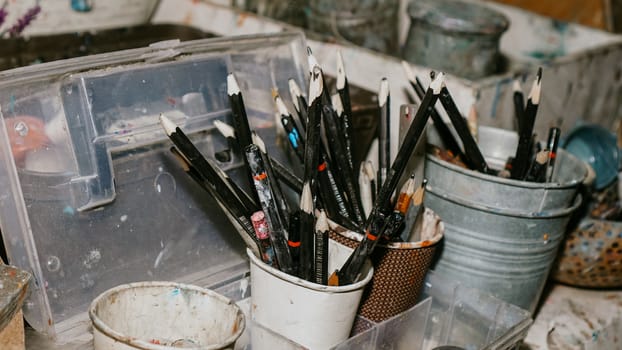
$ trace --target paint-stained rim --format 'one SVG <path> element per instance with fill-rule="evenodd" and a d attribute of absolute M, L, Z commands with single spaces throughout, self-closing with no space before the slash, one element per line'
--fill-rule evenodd
<path fill-rule="evenodd" d="M 463 198 L 452 195 L 437 189 L 427 184 L 426 192 L 446 201 L 452 202 L 461 206 L 485 212 L 496 215 L 511 216 L 515 217 L 530 218 L 534 219 L 538 218 L 547 219 L 555 217 L 561 217 L 571 215 L 581 205 L 583 198 L 581 194 L 577 194 L 571 206 L 556 210 L 546 210 L 539 212 L 528 212 L 489 206 L 467 200 Z"/>
<path fill-rule="evenodd" d="M 347 293 L 363 289 L 372 279 L 374 270 L 372 264 L 369 262 L 369 269 L 365 277 L 357 282 L 343 286 L 330 286 L 314 283 L 295 276 L 290 275 L 274 268 L 266 264 L 259 258 L 253 254 L 251 250 L 247 248 L 247 254 L 251 260 L 251 264 L 258 267 L 264 271 L 278 278 L 294 285 L 320 292 L 335 293 Z M 334 243 L 341 244 L 336 242 Z"/>
<path fill-rule="evenodd" d="M 237 304 L 232 300 L 211 290 L 193 285 L 181 283 L 164 281 L 147 281 L 145 282 L 136 282 L 117 286 L 102 293 L 93 300 L 89 308 L 88 312 L 94 328 L 111 339 L 142 350 L 177 350 L 180 348 L 155 344 L 149 342 L 145 340 L 136 339 L 120 333 L 109 326 L 97 315 L 96 311 L 100 303 L 112 294 L 130 290 L 137 288 L 164 287 L 176 288 L 195 291 L 216 299 L 225 304 L 232 305 L 237 309 L 237 322 L 239 322 L 239 326 L 235 333 L 225 339 L 222 343 L 191 348 L 185 348 L 191 350 L 214 350 L 224 348 L 234 343 L 240 337 L 246 326 L 246 322 L 244 314 Z"/>

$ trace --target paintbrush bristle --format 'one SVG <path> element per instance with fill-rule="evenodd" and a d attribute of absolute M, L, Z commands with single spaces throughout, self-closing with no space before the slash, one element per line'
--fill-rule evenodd
<path fill-rule="evenodd" d="M 387 78 L 382 78 L 380 85 L 378 96 L 378 104 L 380 107 L 384 106 L 387 102 L 389 94 L 389 86 Z"/>
<path fill-rule="evenodd" d="M 231 72 L 227 77 L 227 92 L 229 96 L 231 96 L 240 93 L 240 89 L 237 81 L 235 77 Z"/>
<path fill-rule="evenodd" d="M 224 137 L 229 138 L 235 138 L 235 131 L 233 127 L 219 120 L 214 120 L 214 125 L 217 129 Z"/>

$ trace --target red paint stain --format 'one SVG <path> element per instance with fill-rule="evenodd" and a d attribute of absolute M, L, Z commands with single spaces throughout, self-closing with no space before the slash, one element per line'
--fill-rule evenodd
<path fill-rule="evenodd" d="M 161 344 L 160 340 L 155 339 L 151 339 L 150 341 L 149 339 L 149 343 L 155 344 L 157 345 L 161 345 Z"/>
<path fill-rule="evenodd" d="M 168 103 L 173 106 L 177 105 L 176 104 L 176 100 L 175 99 L 171 97 L 167 97 L 166 99 L 167 103 Z"/>

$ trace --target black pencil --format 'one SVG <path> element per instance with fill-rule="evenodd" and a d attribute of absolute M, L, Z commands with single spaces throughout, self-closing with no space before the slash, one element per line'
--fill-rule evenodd
<path fill-rule="evenodd" d="M 345 113 L 341 99 L 337 93 L 332 96 L 332 102 L 333 108 L 340 126 L 341 137 L 343 138 L 343 144 L 346 154 L 349 166 L 353 170 L 352 147 L 350 135 L 350 120 Z"/>
<path fill-rule="evenodd" d="M 167 135 L 177 148 L 172 148 L 171 151 L 185 164 L 187 168 L 186 172 L 200 185 L 214 197 L 224 209 L 228 211 L 238 224 L 247 234 L 247 236 L 241 236 L 250 248 L 257 251 L 257 246 L 253 246 L 248 239 L 250 236 L 252 242 L 258 244 L 251 224 L 246 215 L 244 206 L 237 198 L 235 194 L 224 180 L 221 178 L 187 137 L 179 127 L 178 127 L 164 115 L 160 115 L 160 122 Z"/>
<path fill-rule="evenodd" d="M 453 125 L 464 146 L 464 152 L 469 164 L 471 164 L 475 170 L 484 173 L 488 173 L 489 169 L 487 164 L 478 146 L 469 129 L 467 122 L 458 109 L 447 87 L 443 84 L 439 98 Z"/>
<path fill-rule="evenodd" d="M 382 78 L 378 94 L 379 119 L 378 122 L 378 138 L 379 142 L 378 151 L 378 174 L 377 179 L 380 186 L 383 184 L 387 176 L 388 169 L 390 166 L 390 138 L 391 140 L 390 131 L 390 96 L 388 80 L 386 78 Z"/>
<path fill-rule="evenodd" d="M 227 92 L 233 117 L 233 124 L 236 134 L 236 139 L 240 150 L 244 151 L 248 145 L 252 144 L 252 139 L 251 130 L 246 112 L 242 94 L 237 81 L 234 75 L 230 73 L 227 77 Z M 252 187 L 253 182 L 251 173 L 247 171 L 247 179 L 249 182 L 250 187 Z M 260 202 L 255 191 L 253 191 L 252 195 L 255 201 Z M 243 157 L 246 165 L 248 170 L 248 165 L 246 157 Z"/>
<path fill-rule="evenodd" d="M 559 128 L 555 127 L 550 127 L 549 131 L 547 143 L 547 147 L 549 151 L 549 157 L 546 175 L 546 182 L 552 182 L 553 178 L 555 163 L 557 155 L 557 151 L 561 132 Z"/>
<path fill-rule="evenodd" d="M 320 147 L 320 131 L 322 107 L 323 77 L 318 66 L 315 66 L 313 72 L 310 84 L 308 116 L 308 123 L 306 133 L 305 154 L 303 168 L 303 183 L 308 183 L 314 187 L 317 175 L 317 167 L 319 163 Z"/>
<path fill-rule="evenodd" d="M 265 214 L 270 230 L 270 237 L 277 261 L 278 265 L 282 271 L 292 275 L 293 272 L 293 265 L 292 260 L 287 243 L 286 230 L 280 217 L 278 208 L 273 197 L 274 190 L 271 187 L 271 183 L 266 172 L 265 165 L 259 147 L 253 143 L 246 147 L 245 152 L 253 178 L 255 188 L 259 198 L 262 209 Z"/>
<path fill-rule="evenodd" d="M 320 74 L 323 74 L 320 66 L 317 60 L 314 56 L 310 47 L 307 47 L 308 64 L 310 75 L 314 75 L 315 73 L 314 71 L 317 66 L 320 70 Z M 326 86 L 326 81 L 322 78 L 321 101 L 323 105 L 331 106 L 332 102 L 330 97 L 328 88 Z M 312 99 L 311 94 L 309 94 L 309 99 Z"/>
<path fill-rule="evenodd" d="M 304 160 L 304 142 L 301 134 L 292 116 L 287 109 L 281 98 L 277 95 L 275 98 L 275 103 L 279 112 L 280 116 L 281 123 L 285 131 L 290 145 L 301 162 Z"/>
<path fill-rule="evenodd" d="M 312 193 L 310 183 L 306 182 L 303 186 L 303 189 L 300 201 L 300 207 L 301 211 L 300 218 L 300 254 L 299 277 L 309 281 L 314 281 L 314 218 L 313 213 L 314 209 Z"/>
<path fill-rule="evenodd" d="M 536 80 L 534 80 L 527 102 L 523 116 L 523 121 L 519 136 L 519 142 L 512 166 L 512 179 L 524 179 L 530 163 L 530 153 L 532 149 L 532 134 L 540 98 L 541 90 L 541 83 L 542 69 L 539 68 Z"/>
<path fill-rule="evenodd" d="M 348 156 L 350 163 L 350 167 L 354 168 L 351 151 L 352 147 L 351 137 L 352 133 L 352 112 L 349 85 L 345 69 L 343 58 L 340 49 L 337 52 L 337 74 L 336 87 L 339 98 L 333 98 L 333 105 L 341 118 L 341 128 L 344 140 L 345 147 L 348 152 Z M 340 106 L 343 111 L 341 115 L 338 110 L 337 110 Z M 339 107 L 335 104 L 338 99 Z"/>
<path fill-rule="evenodd" d="M 300 265 L 300 244 L 301 246 L 300 237 L 300 210 L 296 210 L 290 213 L 288 237 L 288 244 L 294 268 L 295 274 L 297 275 L 299 274 L 298 270 Z"/>
<path fill-rule="evenodd" d="M 268 180 L 270 183 L 270 187 L 272 190 L 273 198 L 277 206 L 281 221 L 286 228 L 289 224 L 289 206 L 286 200 L 281 187 L 274 172 L 271 160 L 267 152 L 265 144 L 259 135 L 253 130 L 252 135 L 254 144 L 259 148 L 263 161 L 265 170 L 268 176 Z"/>
<path fill-rule="evenodd" d="M 293 78 L 288 79 L 290 94 L 295 108 L 298 115 L 301 128 L 301 132 L 305 132 L 308 118 L 308 104 L 301 90 L 296 82 Z"/>
<path fill-rule="evenodd" d="M 372 197 L 372 203 L 375 203 L 377 195 L 378 195 L 379 187 L 376 177 L 377 174 L 375 170 L 373 162 L 371 160 L 367 160 L 366 162 L 365 160 L 365 170 L 370 182 L 371 193 Z"/>
<path fill-rule="evenodd" d="M 441 139 L 447 150 L 451 151 L 455 155 L 459 157 L 463 161 L 467 161 L 460 146 L 449 128 L 440 115 L 435 106 L 430 116 Z M 420 80 L 415 76 L 407 62 L 402 61 L 402 65 L 411 86 L 420 100 L 422 99 L 425 93 L 424 87 Z"/>
<path fill-rule="evenodd" d="M 244 213 L 252 213 L 259 210 L 259 204 L 254 202 L 254 200 L 242 189 L 239 186 L 236 182 L 231 179 L 229 175 L 210 159 L 206 159 L 211 166 L 216 170 L 221 177 L 225 179 L 228 184 L 237 196 L 246 209 Z"/>
<path fill-rule="evenodd" d="M 365 260 L 375 247 L 379 236 L 383 231 L 386 224 L 387 214 L 391 209 L 390 203 L 392 195 L 414 149 L 424 131 L 432 109 L 438 99 L 443 83 L 444 75 L 441 73 L 433 80 L 424 97 L 393 162 L 386 180 L 381 188 L 368 221 L 365 237 L 341 268 L 332 273 L 328 281 L 328 285 L 345 285 L 353 282 L 360 272 Z"/>
<path fill-rule="evenodd" d="M 412 200 L 412 205 L 411 210 L 407 213 L 406 224 L 406 232 L 408 232 L 407 236 L 405 240 L 408 241 L 419 241 L 421 237 L 422 224 L 423 224 L 424 203 L 426 188 L 428 180 L 424 178 L 420 186 L 413 195 Z"/>
<path fill-rule="evenodd" d="M 519 134 L 523 128 L 524 112 L 525 105 L 524 102 L 524 96 L 522 91 L 521 84 L 517 77 L 513 82 L 513 101 L 515 114 L 515 118 L 517 122 L 517 130 Z"/>
<path fill-rule="evenodd" d="M 330 107 L 324 106 L 322 115 L 327 129 L 327 135 L 334 151 L 333 153 L 335 158 L 331 164 L 335 164 L 338 175 L 344 185 L 344 188 L 347 195 L 347 200 L 350 206 L 353 218 L 358 224 L 363 224 L 365 220 L 358 192 L 355 183 L 355 178 L 352 169 L 350 168 L 346 153 L 347 153 L 340 141 L 339 127 L 334 118 L 333 111 Z"/>
<path fill-rule="evenodd" d="M 320 210 L 315 227 L 315 233 L 314 266 L 315 264 L 314 273 L 314 282 L 319 284 L 326 285 L 328 276 L 328 260 L 329 228 L 326 213 L 322 210 Z"/>
<path fill-rule="evenodd" d="M 322 203 L 327 212 L 330 217 L 337 217 L 338 215 L 348 217 L 349 215 L 345 201 L 338 187 L 332 171 L 329 166 L 329 163 L 324 154 L 320 155 L 321 161 L 318 167 L 318 187 L 322 201 Z"/>

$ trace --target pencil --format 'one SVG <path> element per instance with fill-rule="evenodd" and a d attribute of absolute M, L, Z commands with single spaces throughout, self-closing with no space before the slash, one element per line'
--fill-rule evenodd
<path fill-rule="evenodd" d="M 307 112 L 308 105 L 306 100 L 301 90 L 296 82 L 292 77 L 288 81 L 291 98 L 299 118 L 302 133 L 306 130 L 307 120 L 308 119 Z"/>
<path fill-rule="evenodd" d="M 326 213 L 321 209 L 317 220 L 315 230 L 315 250 L 314 263 L 315 267 L 314 272 L 314 282 L 319 284 L 326 285 L 328 276 L 328 258 L 329 228 Z"/>
<path fill-rule="evenodd" d="M 260 210 L 261 211 L 257 211 L 251 215 L 251 221 L 254 228 L 255 233 L 260 243 L 259 247 L 260 247 L 261 256 L 260 257 L 263 262 L 277 269 L 279 269 L 276 257 L 270 239 L 269 232 L 269 228 L 264 212 Z"/>
<path fill-rule="evenodd" d="M 351 168 L 350 168 L 345 149 L 340 141 L 340 134 L 338 128 L 339 127 L 334 118 L 332 109 L 328 106 L 324 106 L 322 115 L 324 123 L 327 128 L 327 136 L 334 151 L 333 153 L 335 158 L 331 164 L 336 165 L 338 175 L 345 187 L 344 187 L 354 220 L 360 224 L 364 223 L 363 209 L 360 203 L 359 195 L 354 183 L 354 175 Z"/>
<path fill-rule="evenodd" d="M 553 178 L 555 163 L 560 136 L 560 129 L 556 127 L 549 128 L 549 131 L 547 145 L 549 152 L 549 157 L 546 175 L 546 182 L 552 182 Z"/>
<path fill-rule="evenodd" d="M 351 168 L 354 169 L 351 152 L 352 146 L 351 140 L 352 130 L 352 112 L 349 85 L 345 69 L 343 57 L 340 50 L 337 50 L 337 74 L 336 87 L 339 98 L 333 98 L 333 105 L 341 118 L 341 128 L 344 139 L 344 143 L 347 150 Z M 343 109 L 343 113 L 339 113 L 338 108 Z M 335 104 L 338 100 L 339 106 Z"/>
<path fill-rule="evenodd" d="M 254 144 L 251 144 L 246 147 L 245 152 L 253 178 L 256 191 L 258 195 L 262 209 L 265 214 L 270 231 L 270 239 L 275 252 L 276 259 L 281 271 L 292 274 L 293 270 L 293 265 L 292 260 L 287 243 L 286 230 L 279 215 L 279 210 L 273 196 L 274 191 L 271 187 L 271 183 L 267 173 L 261 152 L 258 146 Z"/>
<path fill-rule="evenodd" d="M 389 216 L 389 220 L 386 228 L 383 234 L 383 238 L 389 241 L 401 241 L 400 232 L 402 231 L 406 215 L 410 206 L 411 200 L 415 190 L 414 174 L 412 174 L 410 178 L 404 183 L 397 198 L 393 213 Z"/>
<path fill-rule="evenodd" d="M 298 275 L 298 270 L 300 263 L 300 244 L 301 246 L 300 237 L 300 210 L 294 210 L 290 215 L 289 223 L 288 240 L 288 244 L 293 264 L 293 269 L 296 275 Z"/>
<path fill-rule="evenodd" d="M 245 209 L 244 213 L 253 213 L 259 209 L 259 205 L 242 189 L 231 179 L 229 175 L 210 159 L 206 159 L 211 166 L 216 170 L 221 177 L 225 179 L 227 183 L 233 190 L 235 194 L 243 205 Z"/>
<path fill-rule="evenodd" d="M 373 206 L 373 203 L 371 193 L 371 186 L 369 178 L 365 170 L 365 164 L 366 163 L 362 162 L 359 168 L 359 190 L 360 196 L 365 218 L 368 218 Z"/>
<path fill-rule="evenodd" d="M 477 111 L 474 104 L 473 104 L 470 109 L 467 118 L 466 117 L 468 127 L 471 134 L 474 140 L 477 141 L 478 137 L 478 118 Z"/>
<path fill-rule="evenodd" d="M 524 96 L 522 91 L 521 84 L 517 77 L 513 82 L 513 101 L 515 114 L 515 118 L 517 122 L 517 130 L 519 134 L 523 128 L 524 112 L 525 105 L 524 104 Z"/>
<path fill-rule="evenodd" d="M 318 187 L 322 201 L 323 206 L 331 217 L 336 217 L 339 215 L 347 217 L 349 216 L 345 201 L 338 187 L 325 155 L 320 154 L 321 162 L 318 166 L 317 170 L 318 172 L 318 181 L 319 185 Z"/>
<path fill-rule="evenodd" d="M 285 131 L 290 145 L 294 151 L 301 162 L 304 160 L 304 142 L 298 129 L 293 118 L 287 109 L 281 98 L 277 95 L 275 98 L 275 103 L 280 114 L 281 123 Z"/>
<path fill-rule="evenodd" d="M 184 169 L 198 184 L 215 198 L 220 206 L 230 214 L 239 226 L 247 235 L 240 234 L 248 247 L 255 251 L 258 249 L 258 242 L 254 234 L 252 225 L 246 216 L 245 209 L 242 203 L 237 198 L 230 188 L 218 175 L 179 127 L 178 127 L 164 115 L 160 115 L 160 122 L 167 135 L 177 148 L 171 148 L 171 150 L 182 163 Z"/>
<path fill-rule="evenodd" d="M 412 200 L 412 208 L 408 211 L 407 215 L 406 230 L 407 234 L 406 241 L 419 241 L 421 236 L 421 232 L 423 220 L 423 215 L 425 207 L 423 203 L 424 201 L 427 183 L 428 181 L 427 179 L 423 179 L 421 186 L 417 189 L 413 195 Z"/>
<path fill-rule="evenodd" d="M 434 106 L 431 115 L 434 125 L 445 147 L 455 155 L 459 156 L 463 162 L 466 160 L 462 150 L 451 131 Z M 425 93 L 424 87 L 420 80 L 415 76 L 407 62 L 402 61 L 402 65 L 412 88 L 413 88 L 420 101 L 422 99 Z"/>
<path fill-rule="evenodd" d="M 351 140 L 350 135 L 350 119 L 345 112 L 340 96 L 337 93 L 332 96 L 332 104 L 335 112 L 338 118 L 341 134 L 343 139 L 343 143 L 350 168 L 353 169 L 352 148 Z"/>
<path fill-rule="evenodd" d="M 439 98 L 453 125 L 464 146 L 464 152 L 469 164 L 473 166 L 475 170 L 484 173 L 488 173 L 488 166 L 479 148 L 469 129 L 467 122 L 458 109 L 447 87 L 443 84 Z"/>
<path fill-rule="evenodd" d="M 322 103 L 321 98 L 323 90 L 323 77 L 320 69 L 317 65 L 313 70 L 310 84 L 308 116 L 308 123 L 306 131 L 305 155 L 303 165 L 303 183 L 308 183 L 313 187 L 316 180 L 317 174 L 317 167 L 319 163 L 320 147 L 320 131 L 322 107 Z"/>
<path fill-rule="evenodd" d="M 252 138 L 248 118 L 246 112 L 242 94 L 237 81 L 234 75 L 231 72 L 227 77 L 227 92 L 229 99 L 233 117 L 233 124 L 236 134 L 236 139 L 240 150 L 245 150 L 248 145 L 252 144 Z M 249 185 L 252 187 L 253 182 L 251 174 L 247 170 L 247 181 L 249 181 Z M 259 202 L 256 192 L 252 191 L 252 195 L 255 201 Z M 248 165 L 246 157 L 243 157 L 247 169 L 248 169 Z"/>
<path fill-rule="evenodd" d="M 271 160 L 267 153 L 267 150 L 262 138 L 253 130 L 252 135 L 254 144 L 259 148 L 263 161 L 266 172 L 268 176 L 268 181 L 270 182 L 270 186 L 273 192 L 273 197 L 279 210 L 279 214 L 282 223 L 286 226 L 288 226 L 289 214 L 289 206 L 286 200 L 281 187 L 274 172 Z"/>
<path fill-rule="evenodd" d="M 372 203 L 375 203 L 376 198 L 379 188 L 377 184 L 376 177 L 376 173 L 373 162 L 371 160 L 367 160 L 366 162 L 365 160 L 365 171 L 369 179 L 372 199 Z"/>
<path fill-rule="evenodd" d="M 300 201 L 301 214 L 300 215 L 300 254 L 299 277 L 309 281 L 314 281 L 314 230 L 313 201 L 310 183 L 305 181 Z"/>
<path fill-rule="evenodd" d="M 541 85 L 542 69 L 539 68 L 536 79 L 534 81 L 527 102 L 524 112 L 522 126 L 519 136 L 519 142 L 512 166 L 512 179 L 523 179 L 527 172 L 530 160 L 530 154 L 532 147 L 532 134 L 540 98 L 541 90 Z"/>
<path fill-rule="evenodd" d="M 376 246 L 378 238 L 383 231 L 386 224 L 387 212 L 390 208 L 390 202 L 392 194 L 424 130 L 432 109 L 439 97 L 445 74 L 440 73 L 431 83 L 409 128 L 403 143 L 400 147 L 386 179 L 380 190 L 373 209 L 368 221 L 366 233 L 364 238 L 341 268 L 332 273 L 328 281 L 328 285 L 345 285 L 353 282 L 359 274 L 365 260 Z"/>
<path fill-rule="evenodd" d="M 378 134 L 379 145 L 378 152 L 378 174 L 377 179 L 380 186 L 383 184 L 387 176 L 388 169 L 390 165 L 390 96 L 388 80 L 386 78 L 382 78 L 378 94 L 379 119 Z"/>
<path fill-rule="evenodd" d="M 312 76 L 315 74 L 315 67 L 318 67 L 321 75 L 323 74 L 320 66 L 317 60 L 314 56 L 310 47 L 307 47 L 307 52 L 309 71 Z M 331 106 L 331 99 L 329 95 L 329 91 L 326 86 L 326 81 L 322 78 L 321 82 L 322 84 L 322 89 L 320 94 L 321 96 L 321 103 L 324 105 Z M 309 99 L 311 99 L 311 94 L 309 94 Z"/>

